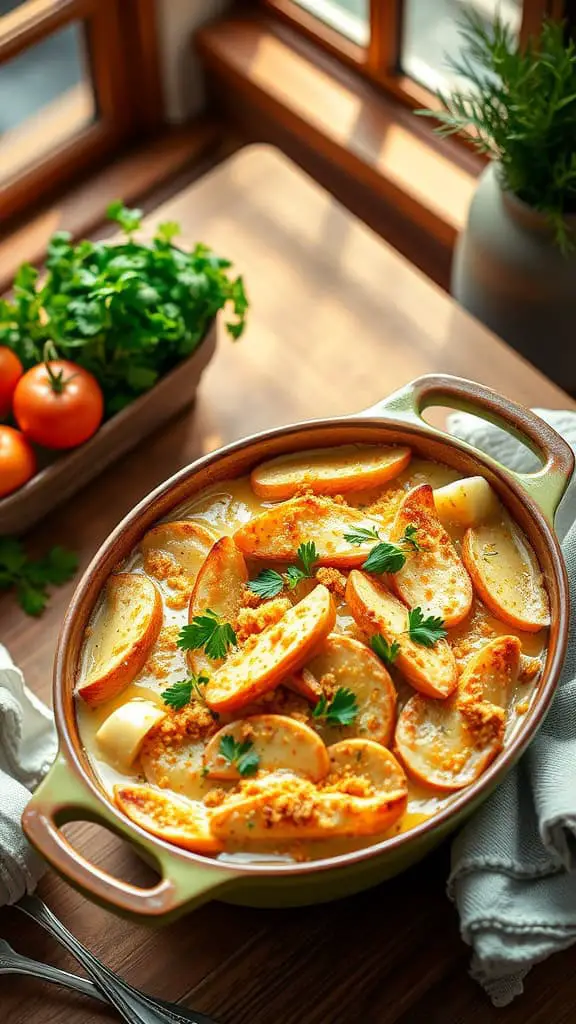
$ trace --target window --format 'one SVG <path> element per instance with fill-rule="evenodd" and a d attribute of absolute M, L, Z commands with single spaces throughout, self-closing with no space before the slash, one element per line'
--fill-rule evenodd
<path fill-rule="evenodd" d="M 6 222 L 111 153 L 138 134 L 154 130 L 160 122 L 161 108 L 157 76 L 156 54 L 152 46 L 154 0 L 0 0 L 0 222 L 4 228 Z"/>
<path fill-rule="evenodd" d="M 437 88 L 450 85 L 452 79 L 445 58 L 456 51 L 460 44 L 458 25 L 466 11 L 473 12 L 490 22 L 498 10 L 521 40 L 537 31 L 543 16 L 562 17 L 569 4 L 560 0 L 263 0 L 271 7 L 365 74 L 413 106 L 434 104 L 433 94 Z"/>

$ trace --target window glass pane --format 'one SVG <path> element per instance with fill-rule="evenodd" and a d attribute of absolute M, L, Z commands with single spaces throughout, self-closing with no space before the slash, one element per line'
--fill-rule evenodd
<path fill-rule="evenodd" d="M 369 0 L 296 0 L 298 5 L 352 41 L 362 46 L 367 45 L 369 40 Z"/>
<path fill-rule="evenodd" d="M 455 77 L 446 63 L 447 56 L 458 54 L 462 46 L 458 26 L 467 12 L 478 15 L 490 23 L 498 11 L 503 20 L 508 23 L 515 33 L 519 34 L 522 14 L 522 0 L 405 0 L 403 27 L 402 68 L 411 77 L 433 91 L 455 83 Z"/>
<path fill-rule="evenodd" d="M 72 24 L 30 47 L 11 60 L 0 66 L 0 180 L 5 181 L 57 148 L 94 121 L 96 114 L 95 100 L 85 62 L 83 25 Z"/>

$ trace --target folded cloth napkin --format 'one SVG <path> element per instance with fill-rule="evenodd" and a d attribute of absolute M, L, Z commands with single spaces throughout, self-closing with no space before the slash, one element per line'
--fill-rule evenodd
<path fill-rule="evenodd" d="M 52 715 L 44 705 L 26 688 L 22 674 L 12 661 L 5 647 L 0 644 L 0 906 L 14 903 L 25 893 L 33 890 L 44 866 L 23 835 L 20 820 L 31 790 L 39 783 L 56 755 L 57 741 Z"/>
<path fill-rule="evenodd" d="M 505 1006 L 523 991 L 523 979 L 533 965 L 576 941 L 576 622 L 572 619 L 567 654 L 554 702 L 546 720 L 521 761 L 454 841 L 448 891 L 459 911 L 462 937 L 473 948 L 471 975 L 483 985 L 495 1006 Z M 515 470 L 530 471 L 538 464 L 533 454 L 504 432 L 467 414 L 453 414 L 448 422 L 451 431 Z M 576 609 L 576 482 L 571 483 L 563 499 L 555 522 L 568 570 L 572 606 Z M 576 412 L 536 411 L 576 448 Z"/>

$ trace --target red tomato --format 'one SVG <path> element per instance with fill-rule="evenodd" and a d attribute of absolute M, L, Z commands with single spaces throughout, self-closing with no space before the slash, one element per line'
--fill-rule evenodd
<path fill-rule="evenodd" d="M 18 382 L 13 399 L 13 412 L 19 426 L 28 438 L 47 448 L 62 449 L 75 447 L 83 443 L 95 433 L 102 421 L 104 408 L 102 392 L 97 381 L 88 371 L 73 363 L 63 360 L 51 360 L 31 368 Z"/>
<path fill-rule="evenodd" d="M 22 433 L 11 427 L 0 424 L 0 497 L 4 497 L 19 488 L 33 476 L 36 470 L 36 458 L 32 447 Z"/>
<path fill-rule="evenodd" d="M 10 412 L 13 394 L 17 384 L 23 373 L 23 368 L 19 359 L 12 350 L 4 346 L 0 346 L 0 419 L 3 419 Z"/>

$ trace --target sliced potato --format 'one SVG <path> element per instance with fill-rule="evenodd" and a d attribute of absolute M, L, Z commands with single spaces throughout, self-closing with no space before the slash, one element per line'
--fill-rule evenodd
<path fill-rule="evenodd" d="M 161 597 L 155 585 L 144 575 L 132 573 L 122 573 L 111 576 L 106 585 L 103 605 L 92 626 L 86 647 L 86 674 L 77 687 L 78 695 L 91 706 L 99 705 L 119 695 L 135 677 L 144 665 L 161 629 L 163 618 Z"/>
<path fill-rule="evenodd" d="M 183 520 L 158 524 L 146 533 L 140 545 L 144 560 L 144 567 L 147 573 L 174 586 L 178 577 L 183 575 L 189 580 L 194 580 L 214 542 L 214 537 L 207 529 L 195 522 Z"/>
<path fill-rule="evenodd" d="M 204 614 L 208 608 L 228 622 L 234 622 L 242 606 L 243 588 L 249 577 L 244 557 L 230 537 L 224 536 L 213 545 L 196 578 L 189 605 L 189 623 L 195 616 Z M 188 651 L 187 657 L 191 670 L 197 674 L 209 675 L 223 662 L 210 659 L 203 650 Z"/>
<path fill-rule="evenodd" d="M 325 777 L 329 769 L 329 760 L 325 745 L 316 732 L 304 723 L 283 715 L 265 714 L 248 717 L 225 726 L 212 737 L 205 750 L 204 763 L 210 777 L 219 779 L 232 780 L 240 778 L 240 773 L 220 752 L 221 741 L 228 735 L 238 743 L 249 741 L 258 759 L 258 770 L 268 772 L 284 769 L 315 782 Z"/>
<path fill-rule="evenodd" d="M 328 747 L 331 772 L 330 781 L 337 786 L 350 777 L 367 778 L 379 792 L 402 793 L 407 797 L 407 782 L 404 770 L 392 753 L 380 744 L 372 740 L 353 738 L 340 741 Z"/>
<path fill-rule="evenodd" d="M 395 736 L 395 748 L 410 775 L 424 785 L 437 790 L 452 791 L 468 786 L 479 777 L 503 746 L 505 719 L 505 710 L 487 702 L 464 701 L 461 705 L 455 697 L 443 702 L 416 695 L 406 703 L 399 716 Z"/>
<path fill-rule="evenodd" d="M 390 644 L 396 642 L 400 649 L 394 664 L 415 689 L 426 695 L 437 698 L 447 698 L 456 687 L 458 677 L 456 661 L 453 653 L 446 640 L 440 640 L 430 649 L 413 642 L 408 635 L 408 609 L 383 586 L 365 574 L 354 569 L 349 576 L 346 591 L 346 599 L 355 620 L 368 638 L 380 632 Z"/>
<path fill-rule="evenodd" d="M 278 623 L 268 627 L 254 639 L 252 644 L 248 643 L 236 653 L 229 656 L 222 666 L 212 676 L 205 690 L 205 697 L 209 707 L 218 712 L 235 711 L 272 688 L 285 677 L 301 667 L 308 659 L 313 651 L 334 626 L 336 613 L 332 598 L 326 587 L 318 585 L 307 596 L 285 613 Z"/>
<path fill-rule="evenodd" d="M 490 642 L 468 660 L 458 683 L 458 696 L 460 700 L 487 701 L 494 705 L 506 709 L 513 687 L 518 679 L 521 655 L 521 643 L 517 636 L 499 636 Z"/>
<path fill-rule="evenodd" d="M 515 628 L 530 632 L 537 632 L 550 624 L 549 602 L 541 570 L 531 546 L 513 523 L 507 518 L 498 522 L 469 529 L 465 534 L 462 552 L 464 561 L 479 596 L 494 615 Z"/>
<path fill-rule="evenodd" d="M 406 496 L 396 515 L 391 536 L 393 542 L 399 542 L 409 527 L 416 528 L 415 539 L 423 550 L 407 550 L 405 565 L 390 578 L 396 592 L 409 607 L 420 606 L 425 613 L 441 617 L 447 627 L 454 626 L 463 620 L 470 612 L 473 596 L 471 580 L 448 534 L 440 522 L 435 507 L 432 489 L 429 484 L 422 484 L 411 490 Z"/>
<path fill-rule="evenodd" d="M 140 699 L 132 699 L 117 708 L 108 716 L 99 728 L 95 736 L 97 744 L 110 763 L 122 770 L 130 770 L 137 758 L 147 735 L 166 715 L 166 710 L 151 701 Z"/>
<path fill-rule="evenodd" d="M 319 563 L 330 566 L 359 566 L 364 562 L 376 540 L 360 545 L 354 545 L 345 540 L 344 535 L 354 529 L 376 527 L 375 522 L 356 509 L 326 497 L 305 495 L 280 504 L 257 516 L 236 531 L 234 538 L 238 547 L 247 555 L 271 561 L 296 561 L 298 548 L 302 543 L 313 540 L 316 546 Z"/>
<path fill-rule="evenodd" d="M 316 494 L 333 495 L 348 491 L 381 486 L 404 470 L 409 463 L 411 455 L 410 448 L 369 445 L 345 445 L 332 448 L 318 449 L 284 455 L 268 460 L 254 469 L 251 474 L 251 484 L 256 495 L 267 500 L 282 500 L 293 497 L 303 488 L 309 489 Z"/>
<path fill-rule="evenodd" d="M 326 686 L 329 695 L 339 688 L 346 688 L 354 692 L 359 710 L 354 723 L 348 727 L 325 726 L 320 730 L 323 736 L 333 741 L 339 734 L 345 737 L 353 734 L 364 736 L 387 746 L 393 735 L 396 713 L 396 691 L 388 672 L 382 662 L 366 645 L 355 639 L 334 633 L 326 639 L 316 655 L 307 664 L 306 669 L 318 682 L 321 694 Z"/>
<path fill-rule="evenodd" d="M 136 824 L 149 833 L 172 844 L 190 851 L 205 854 L 213 854 L 222 851 L 222 845 L 211 831 L 209 815 L 206 809 L 199 803 L 193 804 L 179 798 L 166 796 L 147 785 L 122 784 L 114 786 L 114 798 L 119 809 Z"/>
<path fill-rule="evenodd" d="M 206 743 L 219 727 L 207 708 L 196 701 L 176 712 L 168 714 L 147 736 L 141 749 L 140 762 L 147 781 L 162 788 L 169 788 L 190 798 L 201 799 L 212 785 L 203 777 L 203 756 Z"/>
<path fill-rule="evenodd" d="M 434 490 L 433 494 L 436 511 L 441 521 L 445 524 L 450 524 L 465 528 L 474 527 L 481 525 L 498 516 L 501 511 L 499 499 L 487 480 L 479 476 L 474 476 L 454 481 Z"/>

